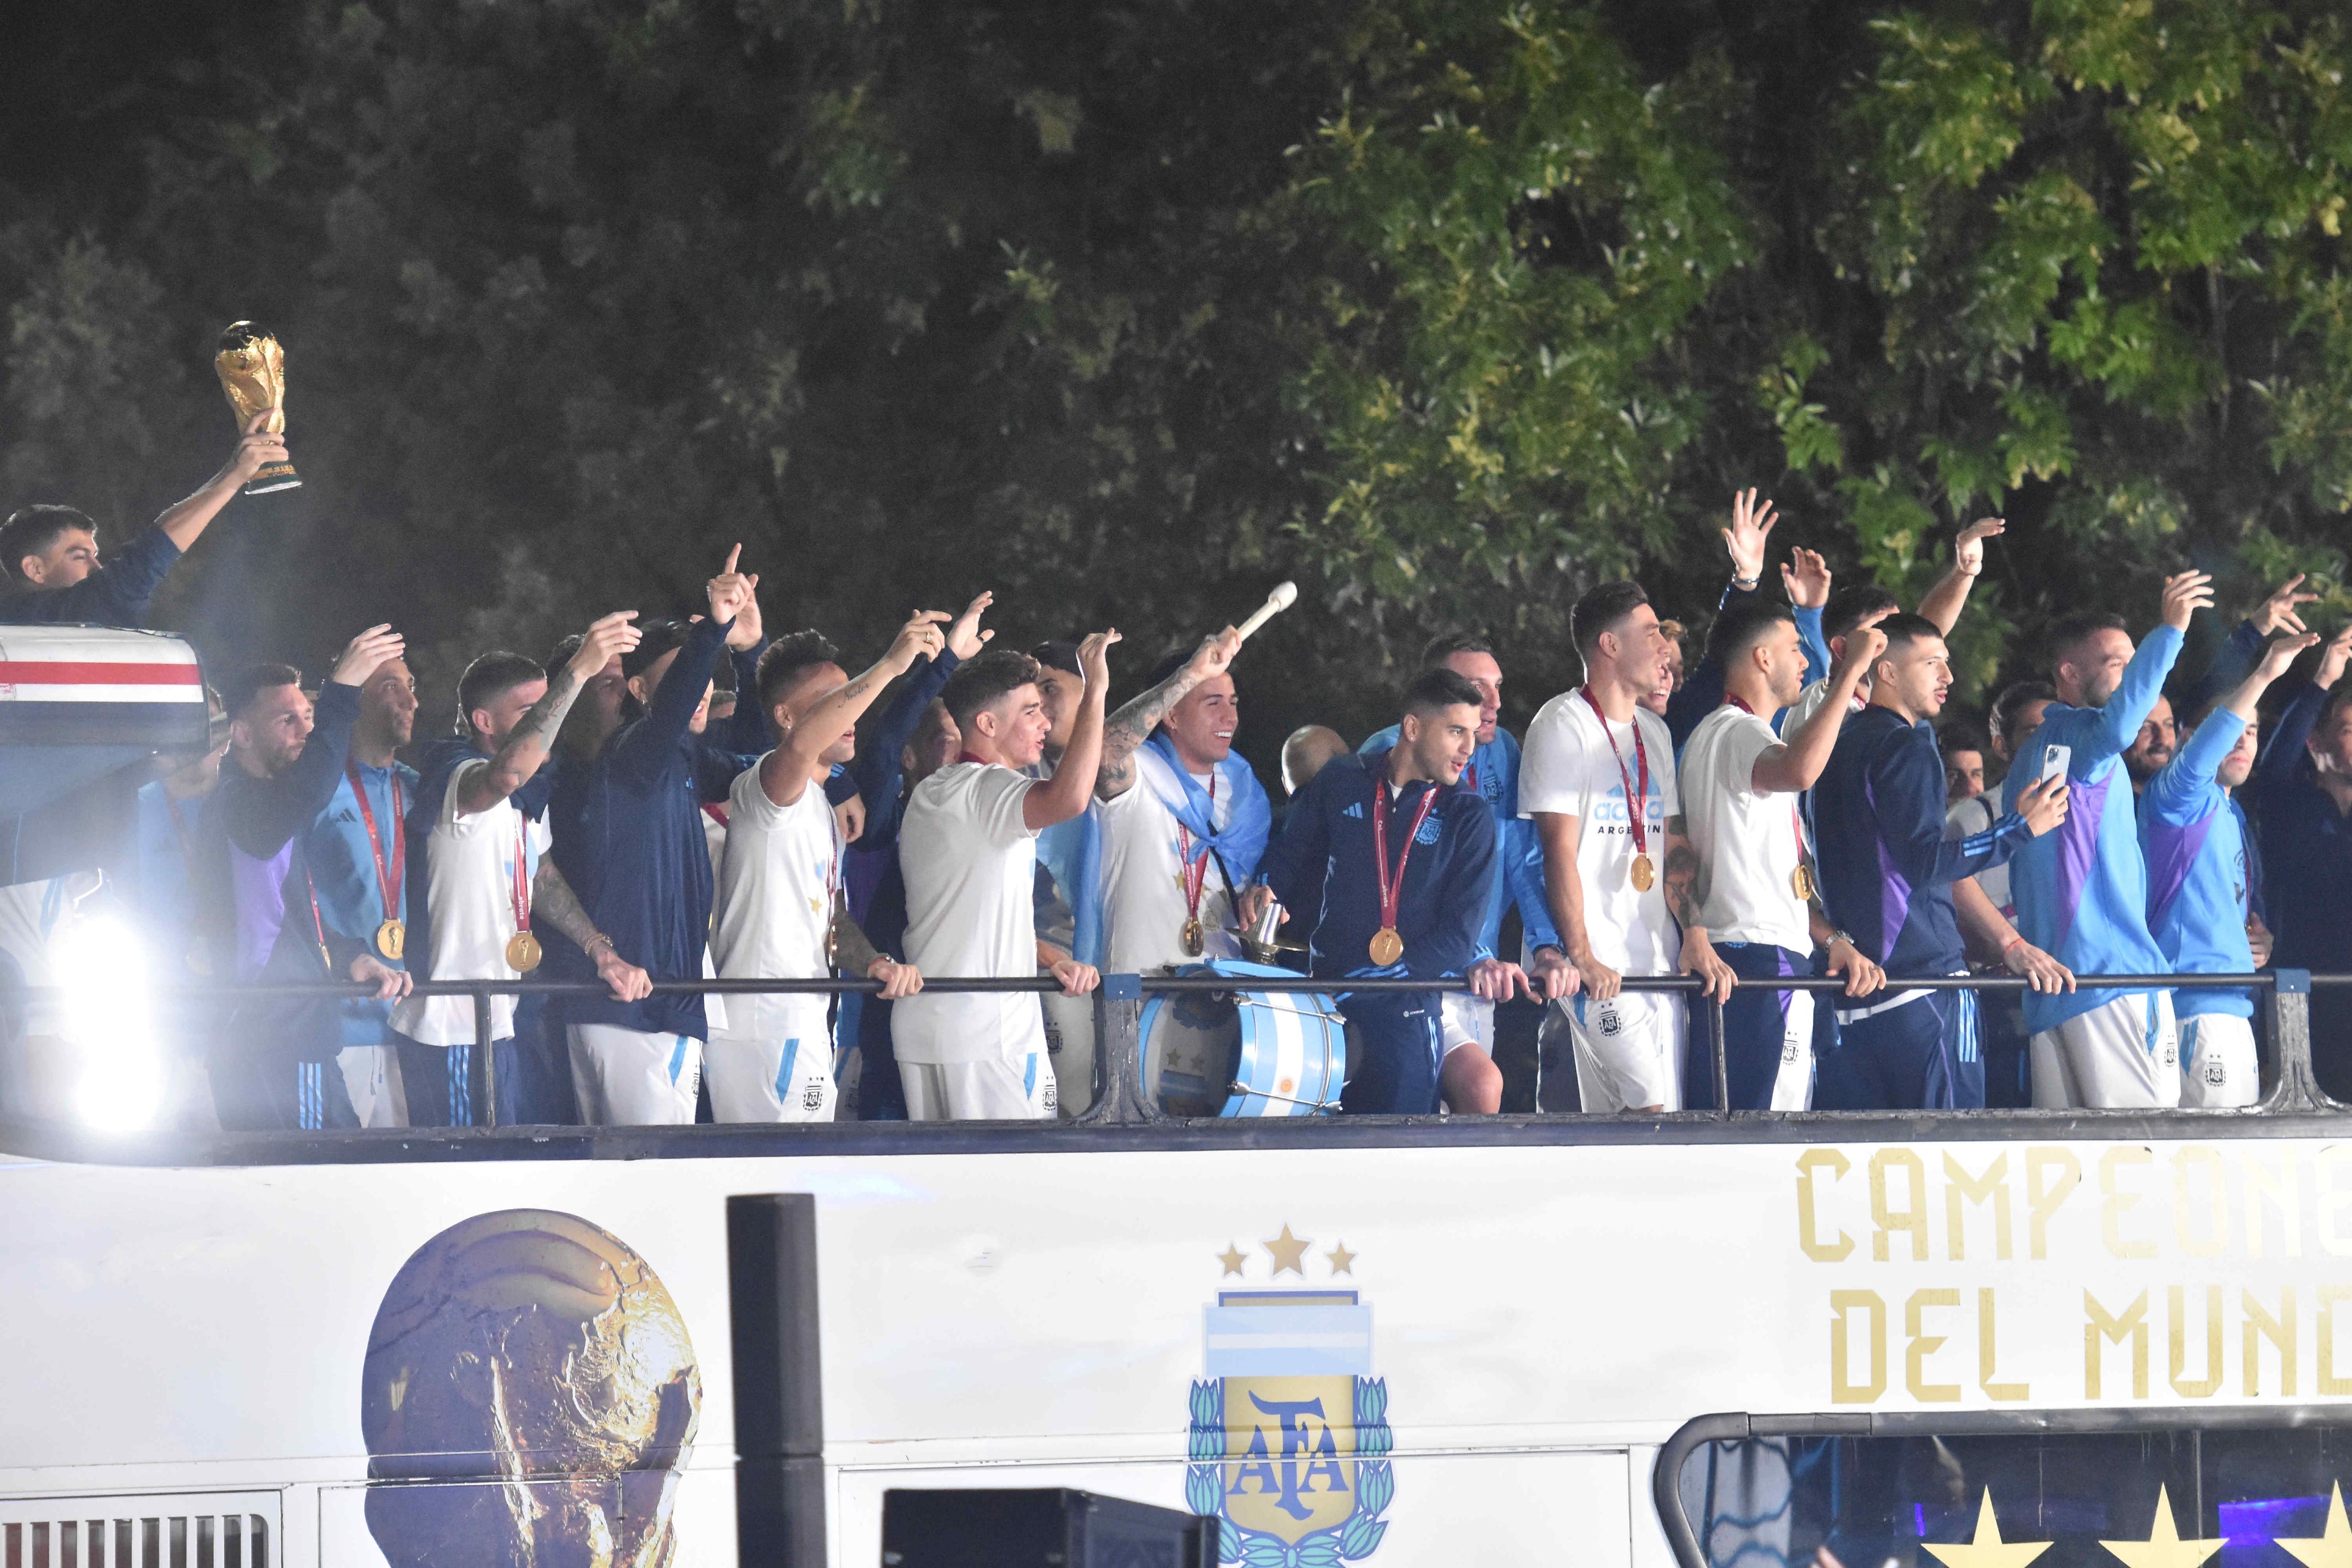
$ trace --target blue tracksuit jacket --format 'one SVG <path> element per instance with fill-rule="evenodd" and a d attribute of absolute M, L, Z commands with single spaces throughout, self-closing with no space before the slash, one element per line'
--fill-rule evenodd
<path fill-rule="evenodd" d="M 2242 811 L 2218 780 L 2218 770 L 2244 731 L 2244 721 L 2227 710 L 2212 712 L 2168 764 L 2151 780 L 2138 801 L 2138 825 L 2148 876 L 2147 922 L 2168 970 L 2180 973 L 2251 973 L 2254 966 L 2245 928 L 2250 908 L 2251 840 Z M 2176 1016 L 2224 1013 L 2250 1018 L 2253 1009 L 2249 992 L 2186 988 L 2174 993 Z"/>
<path fill-rule="evenodd" d="M 1495 742 L 1478 744 L 1464 778 L 1486 799 L 1497 826 L 1497 874 L 1480 935 L 1477 957 L 1496 957 L 1506 904 L 1517 902 L 1528 951 L 1547 946 L 1564 949 L 1553 924 L 1546 896 L 1542 851 L 1534 823 L 1517 816 L 1520 744 L 1508 731 L 1497 727 Z M 1361 755 L 1393 749 L 1399 727 L 1392 725 L 1370 736 L 1359 749 Z"/>
<path fill-rule="evenodd" d="M 2164 973 L 2167 962 L 2147 925 L 2148 891 L 2133 794 L 2120 755 L 2136 739 L 2182 647 L 2182 634 L 2161 624 L 2140 645 L 2109 702 L 2096 710 L 2053 703 L 2013 762 L 2012 773 L 2022 780 L 2039 779 L 2049 745 L 2071 746 L 2069 816 L 2062 826 L 2017 853 L 2010 883 L 2021 934 L 2077 973 Z M 2024 993 L 2024 1010 L 2028 1030 L 2039 1033 L 2105 1005 L 2126 993 L 2084 988 L 2072 993 Z"/>

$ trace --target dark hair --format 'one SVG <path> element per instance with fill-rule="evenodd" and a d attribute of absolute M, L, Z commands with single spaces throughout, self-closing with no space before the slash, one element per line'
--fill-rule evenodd
<path fill-rule="evenodd" d="M 280 663 L 257 663 L 235 671 L 223 682 L 222 692 L 225 713 L 233 721 L 240 717 L 261 692 L 287 686 L 301 687 L 301 672 L 293 667 Z"/>
<path fill-rule="evenodd" d="M 2062 616 L 2050 626 L 2045 639 L 2048 667 L 2053 670 L 2084 640 L 2100 632 L 2111 630 L 2123 631 L 2127 629 L 2124 621 L 2114 614 L 2095 612 L 2077 612 Z"/>
<path fill-rule="evenodd" d="M 1150 667 L 1144 679 L 1143 689 L 1150 690 L 1175 676 L 1189 663 L 1195 649 L 1180 647 L 1166 654 Z"/>
<path fill-rule="evenodd" d="M 1040 644 L 1029 651 L 1029 655 L 1041 668 L 1082 674 L 1077 642 L 1055 638 Z"/>
<path fill-rule="evenodd" d="M 645 673 L 664 656 L 680 647 L 691 631 L 688 623 L 675 619 L 660 619 L 642 626 L 642 637 L 637 647 L 622 655 L 625 677 L 633 678 Z"/>
<path fill-rule="evenodd" d="M 1943 727 L 1937 734 L 1940 753 L 1948 760 L 1956 752 L 1971 751 L 1983 755 L 1988 750 L 1983 735 L 1975 726 L 1965 721 L 1957 721 Z"/>
<path fill-rule="evenodd" d="M 472 712 L 519 686 L 545 678 L 546 669 L 521 654 L 501 650 L 486 653 L 474 659 L 464 671 L 457 687 L 458 732 L 462 735 L 472 732 Z"/>
<path fill-rule="evenodd" d="M 1589 661 L 1600 636 L 1612 628 L 1640 606 L 1650 602 L 1639 584 L 1629 579 L 1601 584 L 1588 591 L 1573 606 L 1570 616 L 1571 638 L 1578 652 Z"/>
<path fill-rule="evenodd" d="M 1874 583 L 1857 584 L 1833 592 L 1824 605 L 1822 633 L 1825 641 L 1846 637 L 1872 617 L 1900 610 L 1899 601 L 1890 591 Z"/>
<path fill-rule="evenodd" d="M 1779 625 L 1794 625 L 1793 612 L 1787 605 L 1764 599 L 1759 596 L 1718 616 L 1709 629 L 1705 656 L 1728 673 L 1735 661 Z"/>
<path fill-rule="evenodd" d="M 2012 731 L 2024 707 L 2036 700 L 2055 703 L 2057 693 L 2048 682 L 2037 679 L 2015 681 L 1997 694 L 1988 711 L 1988 728 L 1990 738 L 2008 742 L 2012 747 L 2023 737 Z"/>
<path fill-rule="evenodd" d="M 97 524 L 85 514 L 73 507 L 53 504 L 32 504 L 17 510 L 0 527 L 0 555 L 8 578 L 20 584 L 30 585 L 21 568 L 22 560 L 46 552 L 67 532 L 78 530 L 97 535 Z"/>
<path fill-rule="evenodd" d="M 1011 648 L 984 650 L 959 667 L 950 677 L 940 691 L 940 700 L 960 731 L 969 731 L 971 717 L 1023 686 L 1037 683 L 1041 671 L 1037 661 L 1028 655 Z"/>
<path fill-rule="evenodd" d="M 1899 610 L 1876 623 L 1876 628 L 1887 637 L 1887 647 L 1879 657 L 1883 658 L 1890 658 L 1901 648 L 1925 638 L 1943 639 L 1944 632 L 1936 623 L 1920 615 Z"/>
<path fill-rule="evenodd" d="M 2333 724 L 2348 704 L 2352 704 L 2352 681 L 2340 681 L 2330 691 L 2314 725 L 2315 733 Z"/>
<path fill-rule="evenodd" d="M 559 641 L 546 661 L 544 668 L 550 670 L 560 668 L 568 664 L 584 644 L 584 635 L 575 633 L 568 636 Z"/>
<path fill-rule="evenodd" d="M 1404 690 L 1402 712 L 1425 715 L 1454 705 L 1466 705 L 1477 710 L 1483 703 L 1482 694 L 1475 683 L 1451 669 L 1436 668 L 1423 670 L 1412 679 Z"/>
<path fill-rule="evenodd" d="M 1444 660 L 1455 654 L 1480 654 L 1492 657 L 1495 649 L 1486 638 L 1475 633 L 1460 632 L 1442 634 L 1431 639 L 1423 649 L 1420 661 L 1422 669 L 1444 668 Z"/>
<path fill-rule="evenodd" d="M 759 659 L 756 671 L 757 695 L 762 710 L 770 709 L 818 665 L 840 663 L 840 650 L 814 629 L 805 629 L 774 640 Z"/>

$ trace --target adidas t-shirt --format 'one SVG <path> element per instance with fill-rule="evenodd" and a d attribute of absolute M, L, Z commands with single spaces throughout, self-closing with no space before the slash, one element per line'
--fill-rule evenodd
<path fill-rule="evenodd" d="M 1758 792 L 1752 784 L 1755 763 L 1780 740 L 1767 720 L 1727 703 L 1704 719 L 1690 735 L 1679 762 L 1679 777 L 1686 827 L 1699 864 L 1696 885 L 1703 922 L 1713 941 L 1774 945 L 1802 956 L 1811 952 L 1808 905 L 1797 897 L 1795 875 L 1802 857 L 1797 793 Z"/>
<path fill-rule="evenodd" d="M 1666 908 L 1664 885 L 1665 821 L 1681 811 L 1671 737 L 1664 720 L 1637 706 L 1631 722 L 1606 725 L 1580 691 L 1571 689 L 1550 700 L 1538 713 L 1524 741 L 1518 805 L 1522 817 L 1558 813 L 1580 819 L 1577 869 L 1581 882 L 1586 935 L 1597 961 L 1624 974 L 1673 973 L 1679 958 L 1680 933 Z M 1653 877 L 1648 891 L 1636 890 L 1631 879 L 1636 854 L 1627 782 L 1642 795 L 1640 810 Z M 1644 754 L 1649 779 L 1646 793 L 1639 782 Z"/>
<path fill-rule="evenodd" d="M 1035 836 L 1024 820 L 1025 796 L 1035 782 L 1004 766 L 966 762 L 942 768 L 918 785 L 908 804 L 899 838 L 899 857 L 908 896 L 905 952 L 926 977 L 1033 977 L 1037 971 L 1034 912 Z M 1021 1059 L 1045 1047 L 1041 1005 L 1036 993 L 947 994 L 926 990 L 892 1005 L 892 1029 L 897 1059 L 920 1065 Z"/>
<path fill-rule="evenodd" d="M 1124 794 L 1097 805 L 1102 828 L 1103 883 L 1107 921 L 1107 971 L 1135 974 L 1202 961 L 1185 952 L 1181 939 L 1188 913 L 1182 847 L 1190 841 L 1148 777 L 1140 777 Z M 1198 918 L 1203 926 L 1205 957 L 1239 957 L 1239 943 L 1227 931 L 1237 920 L 1218 858 L 1213 853 L 1194 868 L 1202 879 Z M 1213 821 L 1220 832 L 1231 822 L 1231 792 L 1219 790 L 1213 802 Z M 1193 775 L 1205 790 L 1213 776 Z M 1192 853 L 1202 854 L 1200 845 L 1192 843 Z"/>
<path fill-rule="evenodd" d="M 464 784 L 490 762 L 483 757 L 453 768 L 432 826 L 427 853 L 410 857 L 411 868 L 425 870 L 431 949 L 428 973 L 436 981 L 515 979 L 517 973 L 507 963 L 506 946 L 519 930 L 515 903 L 515 868 L 520 856 L 527 890 L 549 840 L 546 824 L 530 820 L 507 798 L 483 811 L 464 816 L 457 812 Z M 477 1027 L 472 999 L 464 995 L 411 996 L 397 1004 L 391 1019 L 394 1031 L 418 1043 L 441 1047 L 475 1043 Z M 512 1038 L 516 997 L 500 994 L 490 1000 L 493 1039 Z"/>
<path fill-rule="evenodd" d="M 719 976 L 729 978 L 814 979 L 827 975 L 826 942 L 841 876 L 842 850 L 837 820 L 821 782 L 806 783 L 793 804 L 777 806 L 761 783 L 761 766 L 754 765 L 739 775 L 732 786 L 715 905 L 712 953 Z M 777 1039 L 801 1032 L 813 1004 L 821 1018 L 827 998 L 820 994 L 730 994 L 724 1034 L 739 1039 Z"/>

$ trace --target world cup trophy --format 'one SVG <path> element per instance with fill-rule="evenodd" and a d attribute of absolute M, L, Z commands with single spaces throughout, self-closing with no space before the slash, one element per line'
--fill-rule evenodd
<path fill-rule="evenodd" d="M 286 426 L 284 407 L 285 385 L 283 349 L 274 336 L 250 321 L 237 321 L 222 331 L 215 366 L 242 435 L 257 415 L 268 411 L 269 417 L 263 428 L 271 434 L 282 434 Z M 253 496 L 297 488 L 302 483 L 290 461 L 265 465 L 243 488 L 242 494 Z"/>

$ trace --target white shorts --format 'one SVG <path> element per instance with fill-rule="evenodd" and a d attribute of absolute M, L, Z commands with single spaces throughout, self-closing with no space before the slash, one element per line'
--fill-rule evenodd
<path fill-rule="evenodd" d="M 1603 1114 L 1661 1106 L 1667 1111 L 1682 1110 L 1680 1071 L 1685 1036 L 1685 1001 L 1679 994 L 1623 992 L 1608 1001 L 1596 1001 L 1581 994 L 1556 1005 L 1562 1011 L 1570 1030 L 1580 1104 L 1584 1112 Z"/>
<path fill-rule="evenodd" d="M 714 1034 L 705 1047 L 704 1064 L 715 1121 L 725 1123 L 825 1122 L 835 1119 L 837 1091 L 832 1069 L 833 1042 L 822 1005 L 794 1031 L 781 1039 L 746 1039 Z"/>
<path fill-rule="evenodd" d="M 589 1125 L 690 1125 L 695 1121 L 703 1042 L 684 1034 L 639 1032 L 613 1026 L 579 1024 L 568 1026 L 569 1054 L 582 1121 Z"/>
<path fill-rule="evenodd" d="M 2168 990 L 2129 993 L 2031 1037 L 2030 1063 L 2032 1104 L 2038 1109 L 2094 1108 L 2171 1108 L 2183 1102 L 2179 1039 Z"/>
<path fill-rule="evenodd" d="M 1448 992 L 1443 994 L 1442 1016 L 1444 1053 L 1449 1055 L 1455 1049 L 1466 1045 L 1476 1046 L 1491 1058 L 1494 1050 L 1494 1025 L 1496 1004 L 1468 992 Z"/>
<path fill-rule="evenodd" d="M 2225 1013 L 2203 1013 L 2180 1020 L 2178 1026 L 2182 1083 L 2181 1105 L 2198 1108 L 2238 1108 L 2254 1105 L 2260 1095 L 2260 1073 L 2254 1032 L 2250 1019 Z"/>
<path fill-rule="evenodd" d="M 1045 1053 L 1034 1052 L 1019 1062 L 998 1060 L 935 1064 L 898 1063 L 909 1121 L 1036 1121 L 1055 1118 L 1058 1089 Z"/>
<path fill-rule="evenodd" d="M 396 1052 L 389 1046 L 354 1046 L 342 1047 L 337 1054 L 337 1064 L 359 1124 L 364 1128 L 406 1127 L 405 1102 L 397 1076 Z"/>
<path fill-rule="evenodd" d="M 1095 994 L 1068 997 L 1056 991 L 1040 994 L 1049 1064 L 1056 1084 L 1056 1100 L 1060 1115 L 1072 1118 L 1087 1110 L 1094 1100 L 1095 1026 Z"/>

